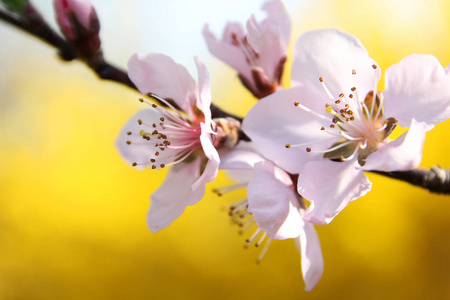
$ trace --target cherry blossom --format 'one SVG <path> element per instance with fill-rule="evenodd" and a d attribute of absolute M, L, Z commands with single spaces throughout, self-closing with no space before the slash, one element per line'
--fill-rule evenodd
<path fill-rule="evenodd" d="M 254 15 L 248 20 L 246 25 L 247 29 L 247 34 L 239 23 L 233 22 L 228 23 L 223 33 L 222 40 L 218 40 L 210 30 L 207 25 L 204 27 L 203 34 L 207 43 L 208 47 L 212 54 L 226 63 L 237 71 L 242 82 L 256 97 L 261 98 L 270 94 L 277 90 L 280 84 L 281 78 L 286 57 L 286 51 L 290 37 L 290 19 L 281 1 L 270 1 L 263 4 L 262 8 L 267 14 L 267 18 L 259 22 Z"/>
<path fill-rule="evenodd" d="M 302 199 L 297 192 L 291 177 L 283 170 L 264 158 L 254 150 L 252 143 L 241 142 L 234 149 L 221 151 L 221 163 L 220 168 L 228 170 L 233 178 L 240 183 L 216 190 L 221 195 L 226 192 L 241 188 L 247 188 L 247 198 L 237 201 L 230 207 L 229 214 L 242 228 L 241 233 L 252 230 L 256 224 L 256 229 L 247 240 L 248 244 L 254 243 L 257 247 L 263 244 L 264 240 L 268 239 L 264 246 L 258 261 L 265 255 L 272 239 L 282 240 L 287 239 L 296 239 L 300 246 L 303 277 L 306 285 L 305 290 L 310 292 L 320 279 L 323 273 L 323 259 L 319 240 L 312 224 L 302 219 L 302 214 L 305 208 Z"/>
<path fill-rule="evenodd" d="M 420 164 L 425 133 L 436 124 L 450 117 L 450 81 L 449 66 L 445 70 L 434 57 L 429 55 L 411 55 L 386 70 L 386 90 L 383 94 L 376 90 L 381 74 L 380 68 L 357 38 L 347 32 L 331 29 L 306 32 L 297 40 L 292 71 L 292 87 L 278 92 L 258 102 L 244 119 L 243 128 L 264 155 L 292 174 L 300 174 L 297 187 L 299 193 L 311 202 L 303 218 L 317 224 L 328 224 L 347 204 L 370 191 L 372 185 L 363 170 L 400 171 L 413 169 Z M 398 123 L 410 129 L 394 141 L 388 138 Z"/>
<path fill-rule="evenodd" d="M 136 54 L 129 61 L 129 77 L 136 85 L 141 93 L 151 95 L 167 106 L 165 107 L 140 99 L 150 105 L 150 108 L 139 111 L 123 127 L 117 139 L 116 144 L 123 158 L 134 167 L 141 169 L 147 167 L 154 169 L 159 169 L 172 166 L 167 174 L 166 179 L 162 185 L 151 197 L 151 204 L 147 217 L 147 224 L 151 231 L 155 232 L 170 225 L 171 222 L 181 215 L 187 206 L 197 203 L 203 196 L 205 191 L 205 184 L 211 181 L 216 177 L 220 160 L 215 146 L 217 130 L 216 124 L 211 118 L 210 106 L 211 101 L 208 72 L 203 63 L 196 57 L 195 60 L 198 71 L 198 85 L 183 66 L 176 63 L 169 57 L 161 54 L 151 54 L 144 56 Z M 183 111 L 181 112 L 165 99 L 170 99 Z"/>

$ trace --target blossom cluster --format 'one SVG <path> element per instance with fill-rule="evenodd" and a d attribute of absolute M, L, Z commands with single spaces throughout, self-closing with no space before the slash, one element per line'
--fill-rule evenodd
<path fill-rule="evenodd" d="M 284 88 L 281 83 L 290 37 L 290 19 L 281 1 L 273 0 L 262 5 L 267 17 L 259 22 L 253 15 L 244 27 L 237 23 L 229 23 L 219 40 L 206 24 L 202 34 L 211 53 L 236 70 L 243 85 L 259 100 L 242 120 L 216 117 L 211 113 L 212 98 L 207 68 L 198 57 L 194 58 L 198 72 L 198 80 L 194 80 L 185 67 L 163 54 L 132 55 L 128 63 L 128 76 L 143 95 L 149 96 L 155 102 L 140 98 L 148 107 L 137 112 L 124 126 L 117 138 L 116 145 L 123 158 L 133 167 L 157 169 L 170 167 L 164 182 L 151 196 L 151 204 L 147 216 L 148 227 L 153 233 L 166 228 L 183 213 L 187 206 L 195 204 L 204 197 L 206 184 L 216 179 L 219 169 L 226 170 L 237 181 L 236 186 L 216 190 L 219 194 L 237 188 L 247 188 L 247 197 L 230 206 L 230 215 L 258 228 L 248 240 L 259 245 L 265 241 L 264 253 L 272 240 L 296 239 L 299 243 L 302 260 L 302 271 L 307 291 L 313 289 L 322 276 L 324 264 L 319 241 L 313 225 L 330 223 L 350 202 L 367 194 L 373 186 L 364 171 L 404 171 L 419 167 L 426 132 L 450 117 L 450 68 L 443 68 L 437 59 L 430 55 L 412 54 L 385 71 L 385 91 L 378 91 L 381 70 L 357 37 L 337 29 L 323 29 L 306 32 L 297 39 L 292 60 L 291 87 Z M 409 130 L 394 140 L 391 134 L 398 125 Z"/>

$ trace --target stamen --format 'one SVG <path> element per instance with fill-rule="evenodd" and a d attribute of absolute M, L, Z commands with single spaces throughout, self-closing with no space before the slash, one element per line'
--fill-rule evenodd
<path fill-rule="evenodd" d="M 256 262 L 258 264 L 260 263 L 267 252 L 268 249 L 270 245 L 272 240 L 269 238 L 267 242 L 261 252 L 259 257 L 258 258 Z"/>
<path fill-rule="evenodd" d="M 362 151 L 363 150 L 367 147 L 367 141 L 369 140 L 365 139 L 363 144 L 360 144 L 359 147 Z"/>
<path fill-rule="evenodd" d="M 359 147 L 355 147 L 355 149 L 353 153 L 348 157 L 347 158 L 341 157 L 340 161 L 342 162 L 347 161 L 349 161 L 353 159 L 359 151 L 360 148 Z"/>
<path fill-rule="evenodd" d="M 255 247 L 259 247 L 263 241 L 264 241 L 267 236 L 267 234 L 268 233 L 264 232 L 261 237 L 257 243 L 255 243 Z"/>
<path fill-rule="evenodd" d="M 244 183 L 234 184 L 220 187 L 213 189 L 213 192 L 217 194 L 219 196 L 221 196 L 229 192 L 234 191 L 245 187 L 249 184 L 246 182 Z M 232 206 L 231 207 L 235 206 L 242 202 L 247 202 L 247 199 L 243 199 L 236 203 Z"/>
<path fill-rule="evenodd" d="M 255 218 L 250 218 L 244 222 L 240 224 L 239 223 L 240 227 L 245 227 L 246 225 L 250 225 L 249 226 L 254 224 L 257 222 L 253 219 Z"/>
<path fill-rule="evenodd" d="M 236 34 L 233 34 L 232 37 L 235 42 L 240 46 L 239 48 L 243 51 L 249 65 L 252 66 L 257 66 L 256 59 L 256 57 L 252 52 L 253 49 L 249 49 L 250 45 L 244 44 L 243 40 L 238 38 Z"/>
<path fill-rule="evenodd" d="M 355 142 L 353 141 L 348 141 L 343 143 L 330 148 L 325 150 L 314 150 L 310 148 L 308 148 L 307 147 L 307 152 L 318 153 L 325 153 L 332 152 L 345 146 L 351 144 Z M 309 152 L 308 150 L 309 149 Z"/>
<path fill-rule="evenodd" d="M 385 122 L 383 125 L 383 126 L 376 130 L 373 131 L 376 133 L 382 131 L 386 128 L 388 124 Z"/>
<path fill-rule="evenodd" d="M 255 222 L 254 218 L 249 218 L 248 220 L 238 225 L 243 228 L 238 232 L 241 235 L 248 231 L 249 229 L 253 227 L 254 224 L 256 224 L 256 220 Z"/>
<path fill-rule="evenodd" d="M 331 100 L 334 100 L 335 99 L 332 95 L 328 88 L 327 87 L 324 82 L 324 80 L 321 76 L 319 79 L 326 93 Z"/>
<path fill-rule="evenodd" d="M 172 105 L 166 100 L 161 97 L 157 96 L 157 95 L 150 92 L 149 94 L 148 92 L 148 96 L 157 100 L 164 104 L 170 108 L 182 119 L 186 121 L 186 120 L 180 112 Z M 157 106 L 156 104 L 152 104 L 152 107 L 157 108 Z"/>
<path fill-rule="evenodd" d="M 261 229 L 260 228 L 256 229 L 256 230 L 251 237 L 246 240 L 247 243 L 251 243 L 256 237 L 258 237 L 261 232 Z"/>
<path fill-rule="evenodd" d="M 365 138 L 359 137 L 353 137 L 342 131 L 340 131 L 340 135 L 347 139 L 348 140 L 355 141 L 362 140 Z"/>
<path fill-rule="evenodd" d="M 327 117 L 320 114 L 300 104 L 296 105 L 303 110 L 307 112 L 312 114 L 317 117 L 324 120 L 328 120 L 328 118 Z"/>
<path fill-rule="evenodd" d="M 238 206 L 233 208 L 232 210 L 230 207 L 229 216 L 232 216 L 238 212 L 242 209 L 243 209 L 247 207 L 248 207 L 248 203 L 242 203 L 242 204 Z"/>
<path fill-rule="evenodd" d="M 175 165 L 182 162 L 193 153 L 196 149 L 192 149 L 184 155 L 179 157 L 179 159 L 177 159 L 165 165 L 166 167 Z"/>

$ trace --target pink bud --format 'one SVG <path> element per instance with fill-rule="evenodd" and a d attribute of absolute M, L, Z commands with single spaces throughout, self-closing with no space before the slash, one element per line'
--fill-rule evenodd
<path fill-rule="evenodd" d="M 54 5 L 57 21 L 62 31 L 66 37 L 75 47 L 79 55 L 84 56 L 88 56 L 94 54 L 100 47 L 100 41 L 98 37 L 99 27 L 99 22 L 94 8 L 89 0 L 55 0 Z"/>

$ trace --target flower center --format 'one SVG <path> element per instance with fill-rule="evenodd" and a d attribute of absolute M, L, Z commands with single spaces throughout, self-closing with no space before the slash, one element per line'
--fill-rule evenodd
<path fill-rule="evenodd" d="M 331 101 L 325 105 L 326 114 L 324 115 L 316 113 L 303 106 L 298 102 L 294 102 L 294 105 L 314 114 L 324 120 L 328 119 L 330 122 L 329 128 L 321 127 L 319 130 L 340 139 L 329 148 L 324 150 L 316 149 L 306 145 L 306 151 L 314 153 L 324 153 L 323 157 L 335 161 L 347 161 L 357 157 L 359 165 L 363 166 L 367 157 L 378 149 L 378 145 L 387 138 L 397 125 L 397 120 L 393 118 L 389 118 L 385 119 L 383 115 L 383 95 L 379 93 L 375 93 L 376 89 L 368 93 L 362 101 L 359 97 L 356 86 L 351 88 L 351 93 L 346 96 L 344 93 L 340 93 L 338 99 L 334 98 L 326 86 L 323 77 L 318 78 Z M 297 145 L 286 144 L 287 148 L 299 146 L 305 146 L 305 144 Z M 356 71 L 354 69 L 351 74 L 356 75 Z M 371 66 L 376 69 L 376 65 Z"/>
<path fill-rule="evenodd" d="M 184 116 L 169 103 L 163 99 L 157 98 L 173 110 L 169 110 L 161 106 L 148 102 L 141 98 L 140 101 L 149 104 L 155 112 L 150 120 L 137 120 L 138 124 L 141 128 L 139 132 L 127 132 L 128 135 L 139 135 L 142 139 L 142 143 L 136 143 L 127 140 L 127 145 L 139 147 L 148 147 L 155 150 L 149 157 L 147 162 L 133 162 L 133 166 L 141 165 L 146 166 L 151 166 L 152 169 L 162 168 L 190 160 L 202 146 L 200 141 L 201 129 L 200 124 L 194 123 Z"/>

